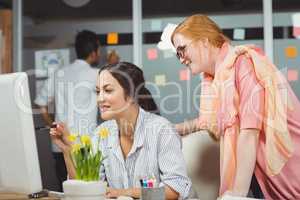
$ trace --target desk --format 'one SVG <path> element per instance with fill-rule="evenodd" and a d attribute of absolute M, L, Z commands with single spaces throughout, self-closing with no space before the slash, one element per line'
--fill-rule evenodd
<path fill-rule="evenodd" d="M 2 192 L 0 190 L 0 200 L 34 200 L 34 199 L 30 199 L 26 196 L 28 195 L 14 193 Z M 256 200 L 252 198 L 240 197 L 235 197 L 226 195 L 222 198 L 217 200 Z M 63 197 L 62 199 L 54 197 L 46 197 L 42 198 L 35 199 L 37 200 L 63 200 Z M 107 200 L 114 200 L 112 199 L 104 199 Z M 197 200 L 195 199 L 188 199 L 191 200 Z"/>
<path fill-rule="evenodd" d="M 28 196 L 23 194 L 12 193 L 4 192 L 0 192 L 0 200 L 29 200 Z M 51 197 L 45 197 L 43 198 L 39 198 L 39 200 L 60 200 L 59 198 Z"/>
<path fill-rule="evenodd" d="M 15 193 L 6 192 L 0 191 L 0 200 L 35 200 L 33 199 L 29 199 L 27 196 L 27 195 Z M 45 197 L 36 199 L 37 200 L 63 200 L 63 197 L 62 199 L 55 197 Z M 112 199 L 104 199 L 107 200 L 114 200 Z"/>

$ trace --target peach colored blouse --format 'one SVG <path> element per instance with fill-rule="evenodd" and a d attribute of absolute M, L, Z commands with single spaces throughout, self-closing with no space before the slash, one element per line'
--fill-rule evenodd
<path fill-rule="evenodd" d="M 300 199 L 300 103 L 290 86 L 288 84 L 288 95 L 293 105 L 293 110 L 287 112 L 287 125 L 293 144 L 294 149 L 292 154 L 279 173 L 275 175 L 271 175 L 267 171 L 267 166 L 265 153 L 266 141 L 264 129 L 267 125 L 264 121 L 264 110 L 265 102 L 264 89 L 259 82 L 254 71 L 253 63 L 249 58 L 244 55 L 240 55 L 235 62 L 235 86 L 239 95 L 238 116 L 238 121 L 240 129 L 256 129 L 260 130 L 259 142 L 257 152 L 257 159 L 255 169 L 255 174 L 259 184 L 266 199 Z M 223 171 L 230 167 L 230 163 L 224 154 L 227 154 L 235 152 L 235 147 L 229 146 L 226 142 L 227 139 L 232 140 L 234 136 L 221 136 L 221 156 L 224 159 L 221 159 L 221 178 L 220 194 L 222 194 L 231 187 L 227 185 L 222 185 L 222 178 L 224 183 L 235 175 L 227 172 L 226 177 L 222 177 Z M 221 49 L 217 64 L 224 60 L 230 46 L 229 44 L 225 44 Z M 222 123 L 219 119 L 223 120 L 220 114 L 223 112 L 218 112 L 218 123 Z M 255 49 L 259 54 L 263 54 L 261 50 Z M 222 170 L 222 166 L 226 166 L 226 168 Z M 225 128 L 231 128 L 230 126 Z"/>

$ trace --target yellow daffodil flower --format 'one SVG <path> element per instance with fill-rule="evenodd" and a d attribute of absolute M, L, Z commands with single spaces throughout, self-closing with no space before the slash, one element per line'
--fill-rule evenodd
<path fill-rule="evenodd" d="M 80 139 L 82 144 L 85 146 L 90 146 L 91 144 L 91 138 L 87 135 L 82 135 Z"/>
<path fill-rule="evenodd" d="M 81 145 L 79 144 L 76 144 L 72 145 L 72 150 L 71 148 L 72 153 L 78 153 L 80 151 L 81 147 Z"/>
<path fill-rule="evenodd" d="M 75 142 L 77 137 L 78 137 L 78 134 L 71 134 L 68 136 L 68 140 L 71 142 Z"/>
<path fill-rule="evenodd" d="M 99 135 L 101 139 L 105 139 L 109 136 L 109 132 L 107 128 L 101 128 L 99 132 Z"/>

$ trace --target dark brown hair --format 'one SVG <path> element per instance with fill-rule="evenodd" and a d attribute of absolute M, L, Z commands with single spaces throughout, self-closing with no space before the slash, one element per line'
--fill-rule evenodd
<path fill-rule="evenodd" d="M 128 62 L 120 62 L 116 64 L 107 64 L 100 68 L 99 75 L 103 70 L 108 70 L 111 74 L 118 82 L 124 90 L 125 96 L 127 97 L 131 97 L 135 100 L 137 104 L 145 110 L 156 114 L 159 114 L 159 110 L 153 98 L 152 97 L 151 93 L 145 86 L 145 81 L 144 77 L 143 72 L 140 68 L 133 64 Z"/>

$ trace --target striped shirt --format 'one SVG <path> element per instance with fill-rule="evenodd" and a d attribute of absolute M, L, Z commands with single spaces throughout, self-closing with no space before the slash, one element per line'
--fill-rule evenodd
<path fill-rule="evenodd" d="M 147 112 L 140 107 L 134 134 L 134 141 L 131 149 L 125 160 L 122 152 L 119 140 L 119 133 L 117 124 L 115 120 L 106 121 L 96 128 L 95 133 L 98 133 L 100 129 L 104 127 L 109 129 L 109 135 L 107 138 L 100 141 L 100 148 L 105 158 L 100 170 L 102 179 L 106 179 L 110 187 L 120 189 L 124 188 L 141 187 L 139 180 L 142 177 L 153 175 L 155 176 L 160 186 L 167 185 L 179 193 L 181 199 L 185 199 L 188 197 L 191 187 L 191 182 L 187 175 L 185 163 L 181 149 L 182 145 L 180 137 L 170 123 L 163 117 Z"/>

